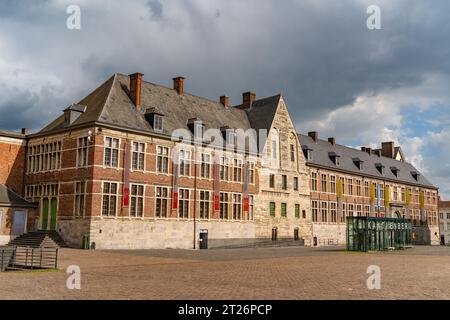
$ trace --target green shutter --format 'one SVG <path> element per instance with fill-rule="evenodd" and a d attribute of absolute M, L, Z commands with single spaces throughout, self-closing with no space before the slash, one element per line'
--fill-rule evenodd
<path fill-rule="evenodd" d="M 300 218 L 300 206 L 299 204 L 295 204 L 295 218 Z"/>
<path fill-rule="evenodd" d="M 270 202 L 270 216 L 275 217 L 275 202 Z"/>
<path fill-rule="evenodd" d="M 282 217 L 286 217 L 287 215 L 286 203 L 281 203 L 281 215 Z"/>

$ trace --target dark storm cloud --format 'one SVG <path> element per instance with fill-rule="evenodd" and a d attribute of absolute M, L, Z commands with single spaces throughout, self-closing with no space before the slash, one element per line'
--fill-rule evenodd
<path fill-rule="evenodd" d="M 431 7 L 427 1 L 412 1 L 380 2 L 382 22 L 382 30 L 371 31 L 366 28 L 366 9 L 370 2 L 349 0 L 336 2 L 322 1 L 167 1 L 150 0 L 123 3 L 122 8 L 109 2 L 102 6 L 93 7 L 89 2 L 80 2 L 83 16 L 83 30 L 76 36 L 58 25 L 64 17 L 64 6 L 58 12 L 49 0 L 36 2 L 33 10 L 25 8 L 24 1 L 2 1 L 3 15 L 10 15 L 17 25 L 29 23 L 20 13 L 46 10 L 55 14 L 54 18 L 39 22 L 33 30 L 25 33 L 33 47 L 28 48 L 30 58 L 35 50 L 41 54 L 55 46 L 63 51 L 53 65 L 55 71 L 63 64 L 78 63 L 87 77 L 98 80 L 116 72 L 145 71 L 147 80 L 166 83 L 175 73 L 188 76 L 188 86 L 194 93 L 215 98 L 224 93 L 231 95 L 233 103 L 239 103 L 242 91 L 254 90 L 261 96 L 283 93 L 296 121 L 316 119 L 329 111 L 352 103 L 361 93 L 376 94 L 386 89 L 419 84 L 426 74 L 436 72 L 450 73 L 449 19 L 450 3 L 446 1 L 435 1 Z M 162 17 L 164 9 L 165 20 L 150 21 L 151 25 L 138 24 L 132 14 L 126 15 L 126 9 L 140 5 L 146 7 L 152 17 Z M 64 52 L 83 51 L 74 61 Z M 20 38 L 20 30 L 5 30 L 1 32 L 14 32 Z M 38 30 L 42 30 L 38 37 L 39 45 L 35 41 Z M 21 46 L 25 50 L 26 38 Z M 69 75 L 60 75 L 67 80 Z M 84 93 L 93 88 L 85 88 Z"/>
<path fill-rule="evenodd" d="M 162 17 L 163 11 L 163 6 L 161 2 L 157 0 L 149 0 L 147 3 L 148 7 L 149 7 L 153 18 L 158 18 Z"/>

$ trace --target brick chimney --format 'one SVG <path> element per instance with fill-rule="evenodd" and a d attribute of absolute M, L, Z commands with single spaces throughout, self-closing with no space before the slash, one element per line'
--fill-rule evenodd
<path fill-rule="evenodd" d="M 29 129 L 27 128 L 22 128 L 21 130 L 21 134 L 26 135 L 28 135 L 29 131 Z"/>
<path fill-rule="evenodd" d="M 394 142 L 384 142 L 382 143 L 381 154 L 382 156 L 390 158 L 394 158 L 395 148 Z"/>
<path fill-rule="evenodd" d="M 329 143 L 334 146 L 336 143 L 336 139 L 333 137 L 329 137 L 328 140 Z"/>
<path fill-rule="evenodd" d="M 143 74 L 138 72 L 137 73 L 131 74 L 129 75 L 130 81 L 130 96 L 134 104 L 138 110 L 140 110 L 141 104 L 141 85 Z"/>
<path fill-rule="evenodd" d="M 221 96 L 220 98 L 220 102 L 227 110 L 229 106 L 229 97 L 227 96 Z"/>
<path fill-rule="evenodd" d="M 253 101 L 257 100 L 256 99 L 256 93 L 252 92 L 247 92 L 243 93 L 243 102 L 242 104 L 244 108 L 250 108 L 252 105 Z"/>
<path fill-rule="evenodd" d="M 361 147 L 361 151 L 368 153 L 370 156 L 372 153 L 372 149 L 369 147 Z"/>
<path fill-rule="evenodd" d="M 177 77 L 173 78 L 173 89 L 177 91 L 180 96 L 183 95 L 184 91 L 184 77 L 178 76 L 180 77 Z"/>
<path fill-rule="evenodd" d="M 314 142 L 317 142 L 319 137 L 318 136 L 318 132 L 314 131 L 310 132 L 308 132 L 308 136 L 312 138 Z"/>

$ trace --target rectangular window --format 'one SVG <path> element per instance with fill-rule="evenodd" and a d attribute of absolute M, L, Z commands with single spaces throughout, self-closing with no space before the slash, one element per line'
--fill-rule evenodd
<path fill-rule="evenodd" d="M 394 201 L 398 201 L 398 188 L 399 187 L 395 186 L 393 188 L 393 199 Z"/>
<path fill-rule="evenodd" d="M 331 221 L 333 223 L 337 223 L 337 203 L 335 202 L 331 202 L 330 205 Z"/>
<path fill-rule="evenodd" d="M 317 173 L 313 172 L 311 175 L 311 187 L 312 191 L 317 191 Z"/>
<path fill-rule="evenodd" d="M 75 215 L 76 217 L 80 217 L 84 216 L 85 204 L 85 202 L 86 182 L 82 181 L 80 182 L 76 182 L 75 185 L 75 206 L 74 204 L 75 211 Z"/>
<path fill-rule="evenodd" d="M 293 180 L 293 189 L 296 191 L 300 190 L 299 189 L 298 181 L 298 177 L 294 177 Z"/>
<path fill-rule="evenodd" d="M 0 209 L 0 230 L 3 226 L 3 209 Z"/>
<path fill-rule="evenodd" d="M 327 222 L 328 218 L 328 211 L 327 202 L 322 202 L 321 204 L 322 218 L 322 222 Z"/>
<path fill-rule="evenodd" d="M 300 218 L 300 206 L 299 204 L 295 204 L 294 214 L 295 218 L 298 218 L 296 219 Z"/>
<path fill-rule="evenodd" d="M 132 169 L 134 170 L 138 170 L 142 171 L 144 170 L 145 158 L 145 143 L 133 142 L 132 145 Z"/>
<path fill-rule="evenodd" d="M 108 167 L 118 167 L 119 147 L 119 139 L 115 138 L 107 137 L 105 138 L 104 157 L 104 165 Z"/>
<path fill-rule="evenodd" d="M 229 179 L 229 166 L 230 168 L 229 158 L 227 157 L 221 157 L 220 160 L 220 180 L 224 181 L 228 181 Z"/>
<path fill-rule="evenodd" d="M 362 205 L 358 204 L 357 206 L 356 204 L 356 214 L 358 217 L 362 216 Z"/>
<path fill-rule="evenodd" d="M 312 201 L 312 220 L 313 222 L 317 222 L 318 220 L 318 202 L 316 201 Z"/>
<path fill-rule="evenodd" d="M 241 182 L 242 180 L 242 160 L 238 159 L 234 159 L 233 162 L 233 181 L 236 182 Z"/>
<path fill-rule="evenodd" d="M 178 217 L 181 218 L 187 219 L 189 216 L 189 205 L 190 201 L 189 197 L 190 193 L 188 189 L 179 189 L 179 196 L 178 213 Z"/>
<path fill-rule="evenodd" d="M 179 153 L 179 172 L 180 176 L 189 176 L 190 174 L 191 153 L 189 150 L 180 150 Z"/>
<path fill-rule="evenodd" d="M 349 179 L 347 180 L 348 182 L 348 195 L 353 195 L 353 179 Z"/>
<path fill-rule="evenodd" d="M 144 186 L 142 185 L 132 184 L 131 187 L 130 208 L 130 216 L 135 217 L 143 217 L 144 192 Z"/>
<path fill-rule="evenodd" d="M 156 187 L 156 195 L 155 216 L 158 217 L 167 217 L 167 212 L 169 200 L 168 202 L 168 196 L 169 192 L 167 187 Z"/>
<path fill-rule="evenodd" d="M 274 140 L 272 142 L 272 159 L 276 160 L 277 158 L 277 142 L 278 141 Z"/>
<path fill-rule="evenodd" d="M 200 219 L 209 219 L 210 215 L 211 205 L 211 194 L 213 194 L 209 191 L 200 191 L 200 204 L 199 202 L 200 210 Z"/>
<path fill-rule="evenodd" d="M 321 177 L 321 191 L 323 192 L 327 192 L 327 176 L 326 174 L 322 174 Z"/>
<path fill-rule="evenodd" d="M 356 194 L 357 196 L 361 196 L 362 195 L 361 192 L 361 180 L 356 180 Z"/>
<path fill-rule="evenodd" d="M 370 215 L 370 207 L 369 205 L 365 205 L 364 208 L 364 212 L 365 216 L 369 217 Z"/>
<path fill-rule="evenodd" d="M 201 155 L 200 172 L 200 176 L 203 178 L 210 178 L 211 164 L 211 155 L 206 153 L 202 153 Z"/>
<path fill-rule="evenodd" d="M 159 131 L 159 132 L 163 130 L 163 117 L 160 115 L 156 115 L 155 113 L 154 118 L 154 126 L 153 126 L 155 131 Z"/>
<path fill-rule="evenodd" d="M 88 137 L 80 137 L 82 138 L 78 138 L 77 145 L 77 167 L 84 167 L 88 165 Z"/>
<path fill-rule="evenodd" d="M 295 148 L 294 144 L 290 144 L 290 158 L 291 162 L 294 162 L 295 160 Z"/>
<path fill-rule="evenodd" d="M 229 208 L 230 200 L 229 193 L 224 192 L 220 192 L 220 199 L 219 203 L 220 207 L 220 219 L 228 219 L 229 217 Z"/>
<path fill-rule="evenodd" d="M 242 195 L 240 194 L 233 194 L 233 219 L 236 220 L 241 220 L 242 218 Z"/>
<path fill-rule="evenodd" d="M 117 183 L 105 182 L 103 184 L 103 196 L 102 215 L 105 216 L 115 216 L 116 214 L 117 197 L 118 185 Z"/>
<path fill-rule="evenodd" d="M 346 221 L 346 215 L 347 213 L 346 208 L 347 210 L 346 205 L 344 202 L 342 205 L 342 215 L 340 217 L 340 222 L 343 223 Z"/>
<path fill-rule="evenodd" d="M 274 188 L 275 186 L 275 176 L 274 174 L 270 174 L 269 179 L 269 186 L 270 188 Z"/>
<path fill-rule="evenodd" d="M 57 170 L 61 168 L 61 147 L 62 143 L 60 141 L 56 142 L 47 143 L 42 145 L 32 146 L 28 148 L 28 161 L 27 168 L 29 173 L 32 173 Z"/>
<path fill-rule="evenodd" d="M 348 216 L 353 217 L 354 215 L 354 205 L 352 204 L 348 204 Z"/>
<path fill-rule="evenodd" d="M 157 172 L 160 173 L 168 173 L 169 153 L 169 149 L 168 147 L 158 146 L 157 149 Z"/>
<path fill-rule="evenodd" d="M 287 217 L 287 204 L 285 203 L 281 203 L 281 217 Z"/>
<path fill-rule="evenodd" d="M 255 163 L 253 162 L 248 162 L 248 179 L 250 184 L 254 184 L 255 182 Z"/>
<path fill-rule="evenodd" d="M 334 194 L 336 194 L 336 176 L 330 176 L 330 192 Z"/>
<path fill-rule="evenodd" d="M 275 217 L 275 213 L 276 207 L 275 202 L 270 202 L 270 216 Z"/>
<path fill-rule="evenodd" d="M 282 188 L 283 190 L 287 190 L 287 177 L 286 175 L 282 175 Z"/>
<path fill-rule="evenodd" d="M 253 220 L 254 214 L 254 196 L 250 195 L 249 196 L 249 207 L 248 216 L 248 220 Z"/>
<path fill-rule="evenodd" d="M 365 197 L 370 197 L 370 192 L 369 188 L 370 184 L 368 181 L 365 181 Z"/>

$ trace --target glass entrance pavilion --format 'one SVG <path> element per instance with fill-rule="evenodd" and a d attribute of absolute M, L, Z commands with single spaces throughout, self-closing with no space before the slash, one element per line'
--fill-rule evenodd
<path fill-rule="evenodd" d="M 411 232 L 412 228 L 411 221 L 406 219 L 394 218 L 360 217 L 347 217 L 347 250 L 352 251 L 360 251 L 364 252 L 371 251 L 377 251 L 393 249 L 403 249 L 411 245 Z"/>

